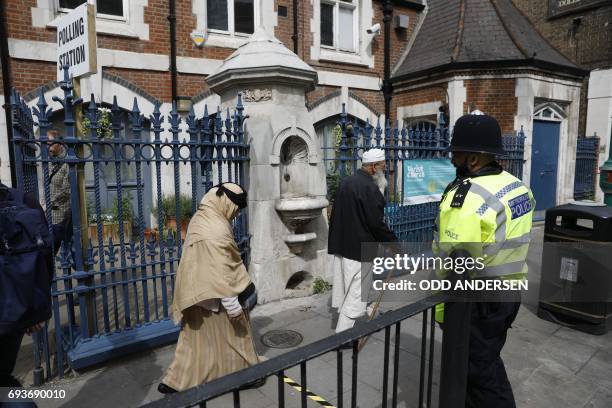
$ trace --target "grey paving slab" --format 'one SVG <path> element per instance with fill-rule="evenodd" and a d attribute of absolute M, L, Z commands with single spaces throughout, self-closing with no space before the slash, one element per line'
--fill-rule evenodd
<path fill-rule="evenodd" d="M 516 326 L 509 330 L 506 344 L 502 351 L 501 355 L 504 362 L 509 380 L 514 389 L 518 387 L 531 376 L 541 363 L 535 358 L 530 351 L 534 350 L 538 345 L 546 341 L 552 334 L 549 334 Z"/>
<path fill-rule="evenodd" d="M 585 366 L 581 368 L 577 375 L 579 379 L 589 382 L 595 383 L 605 388 L 612 390 L 612 353 L 602 350 L 598 350 L 594 356 L 587 362 Z M 612 351 L 609 347 L 607 351 Z"/>
<path fill-rule="evenodd" d="M 597 385 L 578 379 L 571 370 L 564 366 L 553 361 L 549 361 L 540 365 L 530 377 L 530 378 L 514 391 L 515 398 L 517 402 L 517 407 L 552 407 L 559 408 L 582 407 L 593 398 L 598 388 Z"/>
<path fill-rule="evenodd" d="M 422 324 L 422 316 L 419 315 L 420 319 L 417 319 L 416 316 L 412 317 L 401 322 L 400 329 L 400 348 L 403 350 L 420 357 L 421 348 Z M 442 331 L 436 323 L 434 336 L 435 348 L 441 347 L 442 335 Z M 382 331 L 372 335 L 381 341 L 384 341 L 385 333 Z M 430 325 L 429 316 L 426 328 L 427 338 L 427 343 L 429 346 Z M 391 340 L 394 341 L 395 337 L 395 328 L 391 328 Z"/>
<path fill-rule="evenodd" d="M 590 401 L 585 404 L 583 408 L 608 408 L 612 407 L 612 390 L 604 388 L 599 388 L 595 393 Z"/>
<path fill-rule="evenodd" d="M 149 394 L 151 386 L 144 386 L 138 383 L 131 372 L 126 367 L 118 366 L 109 370 L 105 370 L 92 378 L 87 378 L 68 385 L 62 385 L 67 391 L 69 398 L 61 406 L 67 408 L 73 408 L 89 407 L 94 408 L 101 407 L 131 407 L 141 405 L 145 400 Z"/>
<path fill-rule="evenodd" d="M 525 328 L 549 334 L 555 333 L 559 329 L 560 325 L 538 318 L 536 312 L 537 314 L 537 308 L 523 304 L 522 304 L 520 308 L 516 319 L 512 326 L 515 326 Z"/>
<path fill-rule="evenodd" d="M 585 365 L 598 350 L 594 347 L 570 341 L 554 336 L 550 336 L 541 344 L 535 348 L 533 357 L 539 361 L 544 362 L 550 360 L 560 364 L 566 367 L 575 373 Z"/>
<path fill-rule="evenodd" d="M 612 331 L 602 335 L 594 335 L 569 328 L 565 327 L 561 327 L 555 332 L 555 336 L 562 338 L 569 341 L 603 349 L 612 349 Z"/>

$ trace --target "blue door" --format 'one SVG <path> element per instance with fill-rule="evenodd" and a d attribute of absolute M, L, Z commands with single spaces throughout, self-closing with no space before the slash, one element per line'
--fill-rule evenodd
<path fill-rule="evenodd" d="M 560 122 L 538 121 L 534 121 L 532 150 L 531 159 L 531 172 L 530 185 L 536 200 L 536 210 L 544 210 L 555 206 L 556 202 L 557 174 L 559 143 Z"/>

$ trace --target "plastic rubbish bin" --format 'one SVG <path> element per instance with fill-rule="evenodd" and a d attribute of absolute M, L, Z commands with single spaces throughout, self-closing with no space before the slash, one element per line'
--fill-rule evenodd
<path fill-rule="evenodd" d="M 612 237 L 612 208 L 601 206 L 588 206 L 568 204 L 552 208 L 546 211 L 545 221 L 544 244 L 542 256 L 542 269 L 538 307 L 538 317 L 593 334 L 605 334 L 612 322 L 612 255 Z"/>

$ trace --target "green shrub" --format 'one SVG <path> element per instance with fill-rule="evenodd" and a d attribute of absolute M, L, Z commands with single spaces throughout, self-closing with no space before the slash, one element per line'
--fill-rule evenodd
<path fill-rule="evenodd" d="M 176 207 L 175 196 L 169 195 L 164 195 L 161 200 L 162 224 L 165 224 L 169 217 L 176 217 Z M 188 222 L 194 214 L 192 210 L 192 200 L 191 196 L 185 195 L 181 195 L 179 199 L 179 218 L 181 223 L 183 221 Z M 154 206 L 151 211 L 154 216 L 158 218 L 158 207 Z"/>
<path fill-rule="evenodd" d="M 324 293 L 328 291 L 333 287 L 330 283 L 319 277 L 316 277 L 313 282 L 313 293 L 316 294 L 320 294 Z"/>

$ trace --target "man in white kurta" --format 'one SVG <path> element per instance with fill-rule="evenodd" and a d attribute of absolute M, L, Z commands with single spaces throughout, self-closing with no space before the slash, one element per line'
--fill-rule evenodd
<path fill-rule="evenodd" d="M 385 172 L 386 164 L 384 151 L 380 149 L 372 149 L 364 153 L 362 160 L 362 167 L 354 174 L 343 179 L 337 190 L 331 216 L 328 243 L 328 254 L 333 255 L 331 267 L 334 274 L 332 297 L 332 306 L 338 309 L 339 317 L 335 332 L 340 332 L 354 326 L 356 320 L 365 314 L 367 305 L 363 300 L 361 288 L 362 278 L 362 262 L 366 273 L 370 272 L 370 255 L 362 252 L 362 244 L 371 244 L 396 241 L 396 236 L 387 226 L 384 221 L 385 200 L 383 195 L 386 185 Z"/>

